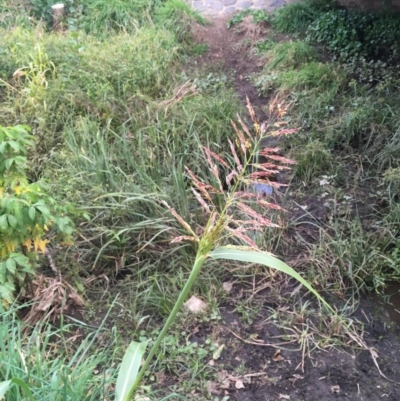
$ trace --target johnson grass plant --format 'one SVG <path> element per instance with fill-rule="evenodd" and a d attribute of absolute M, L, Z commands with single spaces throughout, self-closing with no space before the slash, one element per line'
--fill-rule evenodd
<path fill-rule="evenodd" d="M 281 126 L 278 122 L 287 111 L 287 106 L 275 100 L 270 106 L 270 120 L 260 126 L 255 117 L 254 111 L 248 102 L 248 109 L 255 127 L 250 131 L 239 117 L 239 126 L 232 122 L 236 135 L 235 143 L 230 141 L 230 157 L 223 158 L 204 146 L 204 150 L 210 172 L 213 179 L 211 184 L 202 180 L 186 166 L 186 173 L 191 183 L 191 189 L 208 219 L 201 231 L 195 229 L 165 202 L 161 202 L 184 228 L 187 235 L 178 236 L 171 241 L 175 243 L 186 241 L 193 242 L 197 247 L 197 251 L 191 272 L 180 294 L 157 339 L 151 348 L 143 365 L 141 364 L 146 348 L 146 342 L 132 342 L 125 355 L 121 365 L 116 386 L 116 400 L 127 401 L 131 398 L 141 381 L 164 338 L 176 317 L 207 260 L 226 260 L 262 264 L 291 276 L 302 284 L 310 291 L 332 312 L 332 308 L 326 302 L 300 274 L 268 252 L 262 251 L 257 244 L 257 233 L 262 233 L 266 227 L 280 227 L 270 221 L 265 213 L 270 209 L 282 209 L 279 205 L 268 201 L 257 193 L 256 186 L 262 184 L 280 188 L 279 184 L 269 180 L 281 170 L 287 169 L 294 162 L 278 154 L 280 148 L 271 148 L 260 146 L 265 137 L 292 134 L 296 130 L 284 128 L 273 128 Z M 256 161 L 256 154 L 264 158 L 262 161 Z M 221 168 L 225 174 L 221 175 Z"/>
<path fill-rule="evenodd" d="M 263 94 L 277 92 L 291 103 L 291 112 L 283 116 L 285 108 L 278 100 L 271 109 L 273 117 L 266 126 L 256 125 L 248 130 L 239 120 L 235 141 L 230 123 L 241 107 L 222 72 L 200 73 L 186 68 L 187 57 L 194 53 L 191 30 L 194 24 L 204 22 L 182 2 L 173 0 L 164 2 L 109 2 L 89 1 L 83 18 L 77 9 L 75 29 L 56 36 L 31 16 L 21 25 L 14 7 L 6 10 L 13 18 L 0 18 L 2 41 L 0 55 L 0 110 L 5 125 L 28 124 L 37 140 L 28 155 L 27 175 L 30 181 L 44 181 L 46 189 L 57 202 L 70 201 L 89 218 L 77 217 L 74 245 L 67 248 L 54 247 L 54 264 L 65 282 L 72 282 L 83 295 L 91 288 L 85 311 L 88 321 L 103 307 L 113 290 L 124 292 L 117 319 L 123 317 L 121 336 L 150 337 L 159 334 L 147 356 L 143 345 L 131 345 L 123 361 L 117 386 L 119 399 L 124 399 L 141 383 L 151 381 L 149 373 L 161 366 L 177 375 L 184 371 L 183 362 L 162 359 L 162 350 L 172 342 L 162 340 L 188 292 L 194 292 L 210 303 L 214 313 L 223 294 L 221 279 L 228 266 L 220 262 L 223 258 L 267 265 L 303 279 L 272 255 L 259 250 L 272 249 L 284 257 L 293 246 L 291 234 L 301 224 L 300 217 L 291 222 L 280 207 L 255 193 L 254 183 L 269 185 L 281 193 L 268 174 L 286 173 L 289 161 L 280 154 L 294 155 L 298 162 L 294 167 L 296 188 L 302 189 L 321 180 L 327 169 L 334 176 L 326 203 L 338 199 L 338 188 L 349 182 L 345 167 L 334 168 L 337 147 L 355 146 L 355 137 L 369 159 L 379 164 L 391 191 L 390 204 L 396 204 L 397 137 L 387 134 L 396 123 L 396 99 L 389 94 L 391 89 L 382 84 L 379 94 L 366 93 L 345 76 L 337 65 L 321 63 L 315 49 L 302 42 L 268 45 L 270 65 L 266 65 L 259 89 Z M 82 342 L 88 351 L 76 359 L 69 350 L 71 342 L 59 330 L 54 333 L 68 357 L 48 352 L 35 357 L 30 350 L 10 343 L 22 356 L 31 355 L 30 361 L 14 362 L 18 369 L 1 378 L 3 390 L 21 379 L 28 385 L 35 399 L 53 399 L 57 396 L 74 399 L 101 399 L 113 396 L 117 355 L 100 352 L 90 343 Z M 331 261 L 342 253 L 345 260 L 332 275 L 329 288 L 334 293 L 349 261 L 353 264 L 352 282 L 361 287 L 371 260 L 376 265 L 374 282 L 382 282 L 378 267 L 385 248 L 379 244 L 379 251 L 347 241 L 327 230 L 322 234 L 326 244 L 303 244 L 300 248 L 313 257 L 314 267 L 321 267 L 319 274 L 304 276 L 313 287 L 326 288 L 329 264 L 323 262 L 325 251 Z M 262 137 L 285 128 L 272 127 L 277 122 L 300 127 L 299 132 L 281 141 L 283 152 L 274 149 L 263 150 L 258 145 Z M 33 380 L 23 366 L 40 358 L 47 370 Z M 399 225 L 394 208 L 381 224 Z M 112 366 L 106 371 L 90 375 L 92 361 L 95 366 Z M 50 337 L 33 330 L 34 335 L 50 348 Z M 163 330 L 154 326 L 165 317 L 168 321 Z M 396 249 L 389 243 L 390 256 L 397 261 Z M 13 386 L 8 394 L 21 398 L 21 393 Z M 364 264 L 361 254 L 364 249 L 370 256 Z M 349 249 L 359 249 L 357 255 L 349 254 Z M 372 237 L 363 232 L 362 238 L 372 241 Z M 102 24 L 98 25 L 92 16 L 97 15 Z M 139 372 L 143 355 L 147 361 Z M 51 373 L 49 360 L 58 373 Z M 276 227 L 278 221 L 283 223 L 284 229 Z M 287 23 L 297 23 L 295 19 L 286 19 Z M 378 101 L 383 94 L 387 102 Z M 48 316 L 54 308 L 41 315 Z M 46 259 L 41 267 L 47 269 Z M 82 364 L 90 354 L 87 365 Z"/>

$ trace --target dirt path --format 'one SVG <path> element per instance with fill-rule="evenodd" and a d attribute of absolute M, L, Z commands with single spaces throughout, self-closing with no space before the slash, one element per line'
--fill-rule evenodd
<path fill-rule="evenodd" d="M 260 119 L 266 114 L 264 108 L 267 104 L 267 99 L 259 97 L 254 87 L 249 80 L 250 75 L 260 70 L 263 64 L 262 60 L 251 51 L 251 46 L 258 40 L 266 36 L 266 27 L 261 25 L 254 25 L 252 22 L 252 17 L 248 15 L 239 26 L 227 29 L 227 23 L 229 18 L 225 17 L 212 20 L 212 25 L 205 26 L 197 25 L 195 32 L 197 41 L 201 43 L 207 43 L 209 47 L 209 51 L 199 58 L 199 62 L 214 65 L 222 64 L 226 75 L 232 77 L 234 82 L 234 87 L 244 105 L 248 96 Z"/>
<path fill-rule="evenodd" d="M 269 289 L 257 293 L 257 317 L 247 326 L 241 323 L 238 314 L 231 305 L 235 304 L 245 291 L 241 288 L 222 312 L 225 322 L 221 328 L 221 335 L 226 345 L 223 358 L 216 367 L 219 381 L 211 385 L 211 393 L 217 395 L 219 400 L 226 395 L 232 401 L 278 401 L 282 400 L 301 401 L 331 401 L 335 400 L 374 401 L 381 400 L 396 401 L 400 400 L 400 363 L 399 328 L 386 318 L 375 302 L 362 301 L 358 310 L 351 318 L 364 323 L 363 340 L 377 351 L 380 370 L 391 380 L 386 380 L 380 373 L 374 363 L 369 352 L 348 347 L 344 350 L 324 347 L 324 340 L 318 337 L 312 327 L 316 320 L 306 318 L 298 324 L 279 329 L 273 321 L 273 314 L 283 308 L 285 314 L 292 305 L 278 305 L 269 299 Z M 200 58 L 199 62 L 213 65 L 220 64 L 225 73 L 233 79 L 233 85 L 244 104 L 247 96 L 255 108 L 261 120 L 266 116 L 268 100 L 258 96 L 248 77 L 262 68 L 262 61 L 254 55 L 251 44 L 267 35 L 267 27 L 253 25 L 251 17 L 247 17 L 237 28 L 226 29 L 227 18 L 214 19 L 211 26 L 196 26 L 196 37 L 199 42 L 208 44 L 210 50 Z M 281 346 L 268 346 L 269 343 L 283 341 L 295 338 L 296 342 Z M 341 338 L 337 343 L 352 343 L 350 338 Z M 289 292 L 280 299 L 291 299 Z M 329 335 L 335 338 L 334 329 Z M 236 372 L 241 365 L 241 375 Z M 206 330 L 202 335 L 207 336 Z"/>

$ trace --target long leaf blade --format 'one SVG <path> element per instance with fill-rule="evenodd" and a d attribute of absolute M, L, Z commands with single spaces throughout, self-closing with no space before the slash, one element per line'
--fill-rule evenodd
<path fill-rule="evenodd" d="M 271 254 L 266 252 L 242 249 L 232 246 L 225 246 L 223 247 L 219 247 L 209 253 L 209 256 L 214 259 L 223 259 L 240 261 L 244 262 L 261 264 L 282 272 L 292 277 L 298 281 L 317 297 L 329 310 L 333 311 L 332 308 L 310 284 L 298 273 L 294 269 Z"/>
<path fill-rule="evenodd" d="M 145 341 L 140 343 L 132 341 L 129 346 L 124 356 L 119 372 L 116 385 L 116 394 L 115 401 L 125 401 L 129 394 L 132 386 L 136 379 L 141 363 L 147 344 Z"/>
<path fill-rule="evenodd" d="M 21 387 L 27 396 L 28 397 L 32 400 L 34 400 L 33 395 L 27 384 L 22 380 L 17 378 L 13 378 L 13 379 L 1 382 L 0 383 L 0 399 L 2 399 L 13 384 L 15 384 Z"/>
<path fill-rule="evenodd" d="M 12 384 L 12 380 L 8 380 L 6 381 L 0 382 L 0 399 L 4 397 L 6 393 L 11 386 Z"/>

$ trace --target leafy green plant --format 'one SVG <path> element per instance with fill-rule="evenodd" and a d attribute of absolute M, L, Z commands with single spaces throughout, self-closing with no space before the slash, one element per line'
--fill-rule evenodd
<path fill-rule="evenodd" d="M 264 53 L 272 49 L 273 49 L 276 44 L 276 42 L 272 39 L 274 38 L 266 38 L 268 39 L 261 40 L 255 43 L 254 50 L 257 55 L 263 54 Z"/>
<path fill-rule="evenodd" d="M 57 205 L 53 199 L 44 192 L 38 183 L 29 183 L 26 173 L 27 155 L 28 149 L 32 147 L 35 139 L 28 132 L 28 128 L 23 126 L 7 127 L 0 126 L 0 274 L 0 297 L 4 305 L 8 305 L 13 301 L 16 285 L 22 286 L 27 277 L 34 274 L 34 264 L 39 250 L 44 254 L 46 250 L 46 244 L 53 240 L 60 242 L 71 242 L 73 230 L 73 224 L 71 219 L 65 215 L 65 210 Z M 52 214 L 50 208 L 56 213 Z"/>
<path fill-rule="evenodd" d="M 262 140 L 267 135 L 284 135 L 294 131 L 285 129 L 273 131 L 273 120 L 281 117 L 288 109 L 275 101 L 270 107 L 270 122 L 260 127 L 256 122 L 254 112 L 249 103 L 248 108 L 256 128 L 252 134 L 240 118 L 240 129 L 233 123 L 237 135 L 236 146 L 230 141 L 232 159 L 225 160 L 208 148 L 203 148 L 215 184 L 205 183 L 188 168 L 187 173 L 193 184 L 192 190 L 204 212 L 209 217 L 202 234 L 198 235 L 186 221 L 172 208 L 166 202 L 162 203 L 187 231 L 187 235 L 176 237 L 172 242 L 190 241 L 197 244 L 198 250 L 191 273 L 157 339 L 150 350 L 143 366 L 139 369 L 140 363 L 145 351 L 145 343 L 132 342 L 123 360 L 119 373 L 116 394 L 116 401 L 129 401 L 149 366 L 154 355 L 161 344 L 207 260 L 228 260 L 251 263 L 261 264 L 282 272 L 296 279 L 315 295 L 322 303 L 332 310 L 326 302 L 299 273 L 269 253 L 261 251 L 252 237 L 254 232 L 261 231 L 265 228 L 277 226 L 257 211 L 260 206 L 265 209 L 280 209 L 279 205 L 272 204 L 260 198 L 256 193 L 246 190 L 246 185 L 251 187 L 258 183 L 266 182 L 272 184 L 268 178 L 282 167 L 279 163 L 291 165 L 292 161 L 276 154 L 276 149 L 266 148 L 260 151 L 259 147 Z M 225 191 L 218 168 L 227 169 L 226 184 L 229 190 Z M 253 162 L 256 151 L 269 161 L 258 165 Z M 221 246 L 220 242 L 230 240 L 245 243 L 246 247 L 233 245 Z"/>
<path fill-rule="evenodd" d="M 262 22 L 268 22 L 269 20 L 269 14 L 264 10 L 253 10 L 248 8 L 238 12 L 234 14 L 234 15 L 227 23 L 227 27 L 228 29 L 235 25 L 239 24 L 243 21 L 246 16 L 251 15 L 253 18 L 253 22 L 254 24 L 258 24 Z"/>
<path fill-rule="evenodd" d="M 363 81 L 372 82 L 379 80 L 384 80 L 396 73 L 395 67 L 400 55 L 400 19 L 398 15 L 381 13 L 376 14 L 345 9 L 347 10 L 332 10 L 318 16 L 310 25 L 307 31 L 308 40 L 325 45 L 335 58 L 344 63 L 349 71 Z"/>

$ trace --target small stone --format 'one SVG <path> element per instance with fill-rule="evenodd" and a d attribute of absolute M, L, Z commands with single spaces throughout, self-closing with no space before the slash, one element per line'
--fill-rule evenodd
<path fill-rule="evenodd" d="M 204 5 L 200 5 L 196 7 L 195 10 L 199 12 L 202 12 L 208 10 L 208 7 Z"/>
<path fill-rule="evenodd" d="M 203 312 L 208 308 L 208 305 L 204 302 L 195 296 L 192 296 L 185 304 L 188 310 L 195 314 Z"/>
<path fill-rule="evenodd" d="M 243 1 L 245 2 L 238 3 L 237 6 L 238 9 L 246 9 L 252 6 L 252 2 L 250 1 Z"/>
<path fill-rule="evenodd" d="M 224 6 L 223 6 L 222 2 L 218 1 L 214 1 L 210 6 L 211 9 L 219 11 L 223 10 Z"/>
<path fill-rule="evenodd" d="M 276 8 L 281 7 L 285 5 L 285 1 L 283 0 L 272 0 L 269 6 L 271 7 L 275 7 Z"/>
<path fill-rule="evenodd" d="M 237 11 L 236 7 L 232 6 L 231 7 L 227 7 L 223 10 L 222 15 L 229 15 L 235 13 L 236 9 Z"/>
<path fill-rule="evenodd" d="M 194 1 L 193 4 L 194 9 L 198 9 L 196 8 L 199 7 L 203 6 L 203 1 Z"/>
<path fill-rule="evenodd" d="M 226 6 L 231 6 L 235 4 L 237 0 L 223 0 L 223 4 Z"/>

